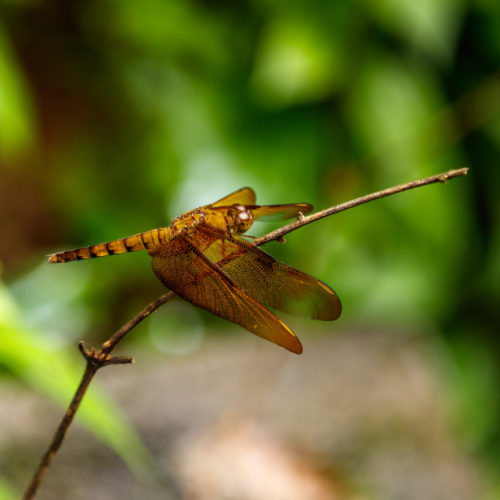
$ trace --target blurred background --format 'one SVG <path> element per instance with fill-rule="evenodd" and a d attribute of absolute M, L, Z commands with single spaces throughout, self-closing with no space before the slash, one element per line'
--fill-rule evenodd
<path fill-rule="evenodd" d="M 267 243 L 266 251 L 333 286 L 343 302 L 343 315 L 332 324 L 281 316 L 303 340 L 304 355 L 294 355 L 176 299 L 139 326 L 120 344 L 119 353 L 135 356 L 136 365 L 111 367 L 101 371 L 42 487 L 38 498 L 288 499 L 500 499 L 499 367 L 500 217 L 498 156 L 500 151 L 500 6 L 496 0 L 462 1 L 359 0 L 355 2 L 299 1 L 92 0 L 84 1 L 0 0 L 0 499 L 17 498 L 29 480 L 81 376 L 84 364 L 75 346 L 80 338 L 97 347 L 141 308 L 164 292 L 145 252 L 49 267 L 47 253 L 103 242 L 166 225 L 176 216 L 248 184 L 256 190 L 260 204 L 310 202 L 317 210 L 388 186 L 469 165 L 469 176 L 407 192 L 324 219 L 288 235 L 286 244 Z M 262 235 L 277 225 L 256 224 L 249 234 Z"/>

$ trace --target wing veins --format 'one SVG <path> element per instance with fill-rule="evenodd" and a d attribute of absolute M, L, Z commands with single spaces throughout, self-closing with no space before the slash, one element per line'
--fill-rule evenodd
<path fill-rule="evenodd" d="M 222 317 L 238 324 L 253 333 L 298 354 L 302 353 L 302 347 L 300 341 L 290 329 L 270 311 L 247 293 L 209 257 L 202 251 L 190 237 L 184 236 L 179 237 L 187 247 L 189 251 L 193 253 L 201 260 L 203 264 L 209 267 L 218 277 L 225 290 L 225 299 L 230 300 L 235 310 L 241 313 L 240 318 L 250 317 L 258 323 L 252 324 L 253 330 L 249 327 L 248 322 L 239 323 L 227 315 L 216 314 Z M 206 272 L 203 272 L 190 282 L 196 287 L 198 277 Z M 206 276 L 211 276 L 209 271 Z M 207 309 L 212 313 L 214 310 Z M 256 327 L 260 326 L 260 330 Z"/>
<path fill-rule="evenodd" d="M 226 272 L 238 285 L 242 289 L 259 303 L 288 313 L 311 317 L 315 319 L 330 320 L 335 319 L 340 315 L 341 309 L 340 301 L 332 289 L 315 278 L 293 267 L 279 261 L 256 246 L 237 236 L 207 225 L 198 227 L 199 234 L 204 237 L 207 256 L 221 267 L 228 266 Z M 233 250 L 230 254 L 221 258 L 217 253 L 219 249 L 220 242 L 226 242 L 228 247 Z M 242 267 L 235 262 L 237 258 L 242 258 Z M 210 254 L 218 258 L 216 260 Z"/>

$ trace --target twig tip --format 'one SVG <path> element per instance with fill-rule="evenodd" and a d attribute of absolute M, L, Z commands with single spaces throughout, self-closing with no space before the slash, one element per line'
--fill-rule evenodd
<path fill-rule="evenodd" d="M 114 364 L 131 364 L 135 363 L 135 359 L 131 356 L 114 356 L 109 358 L 103 362 L 103 366 Z"/>
<path fill-rule="evenodd" d="M 84 357 L 84 358 L 88 360 L 91 355 L 91 354 L 87 349 L 84 341 L 79 341 L 78 346 L 78 348 Z"/>
<path fill-rule="evenodd" d="M 460 176 L 467 175 L 469 168 L 467 167 L 463 167 L 463 168 L 452 170 L 450 170 L 444 173 L 439 176 L 438 181 L 442 183 L 446 183 L 449 179 Z"/>

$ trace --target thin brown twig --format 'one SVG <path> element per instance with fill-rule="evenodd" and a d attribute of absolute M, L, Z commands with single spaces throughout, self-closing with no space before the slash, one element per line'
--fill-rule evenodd
<path fill-rule="evenodd" d="M 99 367 L 98 364 L 87 362 L 86 368 L 81 381 L 58 427 L 48 448 L 43 456 L 41 461 L 24 495 L 23 499 L 33 499 L 52 461 L 60 447 L 73 420 L 77 410 L 88 387 Z"/>
<path fill-rule="evenodd" d="M 170 291 L 151 303 L 136 315 L 118 330 L 106 341 L 102 345 L 99 350 L 87 350 L 83 342 L 79 343 L 79 348 L 87 363 L 82 379 L 50 443 L 25 492 L 23 499 L 30 500 L 34 498 L 47 471 L 62 443 L 72 422 L 82 400 L 94 376 L 100 368 L 113 364 L 129 364 L 134 362 L 133 357 L 123 356 L 111 356 L 111 353 L 119 342 L 138 324 L 161 306 L 175 297 L 175 293 Z M 254 240 L 253 244 L 258 246 L 273 240 L 281 240 L 283 236 L 305 225 L 331 215 L 365 203 L 407 190 L 430 184 L 439 182 L 443 183 L 450 179 L 468 174 L 468 168 L 461 168 L 407 183 L 369 194 L 315 213 L 306 217 L 300 214 L 296 221 L 291 223 Z"/>
<path fill-rule="evenodd" d="M 292 222 L 265 235 L 254 240 L 253 244 L 257 245 L 261 245 L 274 240 L 279 240 L 285 235 L 305 225 L 326 217 L 368 202 L 411 189 L 438 182 L 444 183 L 450 179 L 461 176 L 466 175 L 469 169 L 464 167 L 464 168 L 449 171 L 422 179 L 395 186 L 360 197 L 334 206 L 320 211 L 308 216 L 302 215 Z"/>
<path fill-rule="evenodd" d="M 87 363 L 82 379 L 56 431 L 50 444 L 42 458 L 22 499 L 27 500 L 33 499 L 51 463 L 62 443 L 93 377 L 100 368 L 113 364 L 129 364 L 134 362 L 133 357 L 123 356 L 109 356 L 119 341 L 138 324 L 156 310 L 175 296 L 174 292 L 169 291 L 143 309 L 124 325 L 97 350 L 87 350 L 83 342 L 79 342 L 79 348 Z"/>

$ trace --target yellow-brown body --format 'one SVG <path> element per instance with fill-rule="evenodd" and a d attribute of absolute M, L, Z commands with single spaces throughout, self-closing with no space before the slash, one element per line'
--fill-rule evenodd
<path fill-rule="evenodd" d="M 189 211 L 173 220 L 170 226 L 151 230 L 131 236 L 111 241 L 57 253 L 51 254 L 48 259 L 50 263 L 59 263 L 77 260 L 81 260 L 144 250 L 148 250 L 149 254 L 181 235 L 192 235 L 198 226 L 203 224 L 237 234 L 241 234 L 247 230 L 253 222 L 252 214 L 242 205 L 235 204 L 230 207 L 207 208 L 203 207 Z"/>
<path fill-rule="evenodd" d="M 242 326 L 253 333 L 298 354 L 302 352 L 301 343 L 293 332 L 266 307 L 327 321 L 335 319 L 341 314 L 341 304 L 335 292 L 325 284 L 306 274 L 277 260 L 239 236 L 247 231 L 256 219 L 279 220 L 298 216 L 313 210 L 310 204 L 264 205 L 255 205 L 255 192 L 249 188 L 242 188 L 212 204 L 189 211 L 173 220 L 170 226 L 155 229 L 113 241 L 53 254 L 49 256 L 49 262 L 56 263 L 87 259 L 142 250 L 147 250 L 152 259 L 153 271 L 162 283 L 181 297 L 195 305 Z"/>

